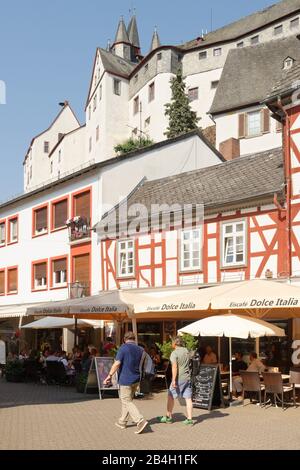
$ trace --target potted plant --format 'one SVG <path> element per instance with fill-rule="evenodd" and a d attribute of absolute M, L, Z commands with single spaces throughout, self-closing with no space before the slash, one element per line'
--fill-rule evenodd
<path fill-rule="evenodd" d="M 160 352 L 162 357 L 162 359 L 169 360 L 170 358 L 170 356 L 173 350 L 172 343 L 172 341 L 167 341 L 162 343 L 156 343 L 156 345 Z"/>
<path fill-rule="evenodd" d="M 76 387 L 76 391 L 79 393 L 84 393 L 87 381 L 88 375 L 88 373 L 86 372 L 80 372 L 76 377 L 75 383 Z"/>
<path fill-rule="evenodd" d="M 5 367 L 5 376 L 7 381 L 10 382 L 23 382 L 25 377 L 25 370 L 24 366 L 22 362 L 18 360 L 8 362 Z"/>

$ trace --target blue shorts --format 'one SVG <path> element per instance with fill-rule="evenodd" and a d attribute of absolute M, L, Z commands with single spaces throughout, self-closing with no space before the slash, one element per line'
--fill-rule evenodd
<path fill-rule="evenodd" d="M 192 390 L 191 386 L 190 381 L 186 381 L 184 382 L 180 382 L 178 383 L 176 388 L 173 388 L 172 385 L 170 387 L 168 391 L 168 394 L 174 398 L 174 399 L 179 398 L 189 399 L 192 398 Z"/>

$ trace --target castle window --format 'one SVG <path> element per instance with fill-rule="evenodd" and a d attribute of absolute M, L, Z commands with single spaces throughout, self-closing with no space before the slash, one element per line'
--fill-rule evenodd
<path fill-rule="evenodd" d="M 95 111 L 97 107 L 97 93 L 96 93 L 93 99 L 93 111 Z"/>
<path fill-rule="evenodd" d="M 99 139 L 99 124 L 96 128 L 96 141 L 100 140 Z"/>
<path fill-rule="evenodd" d="M 284 60 L 283 69 L 285 70 L 289 69 L 293 66 L 294 62 L 294 59 L 290 57 L 288 57 Z"/>
<path fill-rule="evenodd" d="M 138 75 L 137 73 L 134 77 L 134 82 L 136 83 L 138 80 Z"/>
<path fill-rule="evenodd" d="M 222 54 L 222 48 L 215 48 L 213 51 L 213 55 L 216 57 L 217 56 L 221 56 Z"/>
<path fill-rule="evenodd" d="M 149 65 L 150 64 L 146 64 L 144 68 L 144 72 L 146 73 L 148 71 Z"/>
<path fill-rule="evenodd" d="M 49 147 L 50 145 L 48 141 L 45 141 L 44 144 L 44 153 L 49 153 Z"/>
<path fill-rule="evenodd" d="M 92 137 L 90 137 L 89 140 L 89 152 L 93 151 L 92 150 Z"/>
<path fill-rule="evenodd" d="M 212 81 L 211 84 L 211 89 L 217 89 L 219 82 L 219 80 L 215 80 L 217 81 Z"/>
<path fill-rule="evenodd" d="M 274 35 L 277 36 L 283 33 L 283 25 L 279 25 L 279 26 L 274 27 Z"/>
<path fill-rule="evenodd" d="M 121 80 L 114 78 L 113 81 L 113 88 L 114 94 L 120 96 L 121 94 Z"/>
<path fill-rule="evenodd" d="M 193 87 L 195 88 L 190 88 L 188 91 L 188 97 L 190 102 L 195 101 L 193 100 L 198 100 L 198 87 Z"/>
<path fill-rule="evenodd" d="M 296 18 L 290 21 L 290 28 L 293 29 L 298 27 L 299 25 L 299 17 Z"/>
<path fill-rule="evenodd" d="M 244 47 L 244 42 L 242 41 L 238 43 L 237 44 L 237 48 L 241 48 Z"/>
<path fill-rule="evenodd" d="M 99 101 L 101 101 L 102 97 L 102 83 L 99 88 Z"/>
<path fill-rule="evenodd" d="M 251 45 L 255 45 L 259 43 L 259 35 L 257 35 L 251 38 Z"/>
<path fill-rule="evenodd" d="M 150 102 L 154 100 L 155 98 L 155 83 L 153 82 L 149 85 L 148 90 L 148 102 Z"/>
<path fill-rule="evenodd" d="M 139 96 L 138 96 L 134 99 L 133 104 L 133 113 L 134 115 L 138 113 L 139 109 Z"/>
<path fill-rule="evenodd" d="M 199 60 L 202 60 L 207 58 L 207 51 L 203 51 L 199 52 Z"/>
<path fill-rule="evenodd" d="M 157 61 L 160 61 L 162 58 L 162 53 L 158 53 L 157 56 Z"/>

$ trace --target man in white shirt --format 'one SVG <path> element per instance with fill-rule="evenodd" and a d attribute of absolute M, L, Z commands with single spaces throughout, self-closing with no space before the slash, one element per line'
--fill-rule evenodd
<path fill-rule="evenodd" d="M 247 371 L 253 372 L 257 372 L 260 374 L 266 369 L 265 365 L 258 359 L 257 354 L 256 352 L 252 352 L 249 357 L 250 361 L 250 363 L 247 369 Z M 233 378 L 233 393 L 236 395 L 238 393 L 242 392 L 242 380 L 240 376 L 238 376 Z"/>

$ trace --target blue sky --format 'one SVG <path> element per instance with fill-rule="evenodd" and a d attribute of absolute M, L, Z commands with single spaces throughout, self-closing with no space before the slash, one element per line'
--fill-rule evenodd
<path fill-rule="evenodd" d="M 143 52 L 148 51 L 154 26 L 157 25 L 162 43 L 169 44 L 176 44 L 198 36 L 204 28 L 210 30 L 211 20 L 211 7 L 213 11 L 213 29 L 217 28 L 276 2 L 276 0 L 208 0 L 134 0 L 114 0 L 110 2 L 104 0 L 0 0 L 0 81 L 5 81 L 7 92 L 7 105 L 0 105 L 0 154 L 2 171 L 0 201 L 23 190 L 23 171 L 22 162 L 32 137 L 47 127 L 59 110 L 58 102 L 68 99 L 82 123 L 84 118 L 83 110 L 88 88 L 94 54 L 97 46 L 105 47 L 109 38 L 113 40 L 120 14 L 128 21 L 130 8 L 136 8 L 140 36 Z"/>

